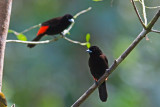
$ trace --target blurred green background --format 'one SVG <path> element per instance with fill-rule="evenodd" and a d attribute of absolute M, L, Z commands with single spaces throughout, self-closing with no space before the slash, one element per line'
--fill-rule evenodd
<path fill-rule="evenodd" d="M 55 42 L 49 44 L 37 45 L 34 49 L 29 49 L 26 45 L 17 43 L 7 43 L 5 57 L 3 84 L 3 88 L 2 90 L 6 95 L 9 105 L 15 103 L 17 107 L 69 107 L 94 83 L 93 79 L 89 71 L 88 62 L 89 55 L 86 52 L 86 47 L 71 43 L 63 39 L 61 39 Z M 113 0 L 112 5 L 110 0 L 105 0 L 102 2 L 94 2 L 91 0 L 20 0 L 14 0 L 13 3 L 12 13 L 10 25 L 10 29 L 20 32 L 34 25 L 38 24 L 54 17 L 61 16 L 67 13 L 74 15 L 78 12 L 91 6 L 93 9 L 77 18 L 75 24 L 68 37 L 74 40 L 85 42 L 85 35 L 89 32 L 91 35 L 91 44 L 99 46 L 109 59 L 110 66 L 117 57 L 127 48 L 140 32 L 142 28 L 133 9 L 132 5 L 129 0 Z M 160 34 L 151 33 L 148 35 L 150 40 L 148 42 L 144 39 L 124 61 L 109 78 L 107 82 L 108 92 L 109 93 L 108 102 L 102 103 L 99 99 L 97 90 L 80 106 L 85 107 L 160 107 L 160 56 L 159 58 L 160 52 Z M 29 41 L 32 40 L 36 35 L 38 28 L 25 33 Z M 145 0 L 146 6 L 155 6 L 160 5 L 160 0 L 149 1 L 151 0 Z M 152 18 L 158 9 L 147 9 L 147 17 L 149 21 Z M 160 19 L 153 28 L 160 30 Z M 9 34 L 7 39 L 16 39 L 16 35 Z M 139 8 L 139 11 L 142 12 L 140 3 L 136 3 Z M 52 37 L 46 37 L 41 40 L 52 39 Z"/>

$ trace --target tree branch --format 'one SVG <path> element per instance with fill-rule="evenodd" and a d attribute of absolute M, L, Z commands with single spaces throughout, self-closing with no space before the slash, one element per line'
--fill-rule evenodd
<path fill-rule="evenodd" d="M 29 44 L 46 44 L 52 42 L 54 42 L 60 39 L 61 38 L 63 38 L 68 41 L 72 43 L 77 44 L 84 46 L 88 43 L 86 42 L 84 43 L 77 41 L 72 40 L 68 38 L 63 35 L 64 36 L 61 35 L 59 36 L 54 38 L 54 39 L 42 41 L 35 42 L 33 41 L 28 41 L 14 40 L 6 40 L 6 42 L 15 43 Z"/>
<path fill-rule="evenodd" d="M 133 0 L 131 0 L 132 4 L 137 15 L 140 22 L 144 29 L 146 29 L 146 27 L 142 19 L 141 20 L 141 16 L 140 16 L 137 8 Z"/>
<path fill-rule="evenodd" d="M 10 19 L 11 10 L 12 4 L 12 0 L 0 0 L 0 91 L 1 93 L 2 85 L 3 69 L 4 59 L 5 47 L 6 43 L 5 41 L 7 37 L 8 30 Z"/>
<path fill-rule="evenodd" d="M 145 27 L 147 25 L 147 21 L 146 12 L 144 0 L 142 0 L 142 5 L 143 15 Z"/>
<path fill-rule="evenodd" d="M 155 9 L 160 8 L 160 6 L 158 6 L 150 7 L 145 5 L 146 8 L 151 9 Z M 143 3 L 139 0 L 133 0 L 136 2 L 137 1 L 141 3 L 141 4 Z"/>
<path fill-rule="evenodd" d="M 123 53 L 124 54 L 120 55 L 120 57 L 116 60 L 114 62 L 109 68 L 110 69 L 107 69 L 103 76 L 98 80 L 98 85 L 97 85 L 94 83 L 81 97 L 70 107 L 77 107 L 83 103 L 96 88 L 104 81 L 105 81 L 105 80 L 118 66 L 129 54 L 138 44 L 145 36 L 145 35 L 151 31 L 151 29 L 160 16 L 160 9 L 151 21 L 147 28 L 148 29 L 143 29 L 139 35 L 137 37 L 131 44 Z"/>
<path fill-rule="evenodd" d="M 160 9 L 151 21 L 150 21 L 146 28 L 147 30 L 151 30 L 153 26 L 158 19 L 160 15 Z"/>
<path fill-rule="evenodd" d="M 87 42 L 83 43 L 81 42 L 72 40 L 66 37 L 64 37 L 64 39 L 72 43 L 81 45 L 82 46 L 86 46 L 87 44 Z"/>
<path fill-rule="evenodd" d="M 74 16 L 75 19 L 82 14 L 83 14 L 91 10 L 92 8 L 90 6 L 89 8 L 80 12 L 75 15 Z"/>
<path fill-rule="evenodd" d="M 56 37 L 55 38 L 50 40 L 41 41 L 35 42 L 37 41 L 33 42 L 35 41 L 28 41 L 14 40 L 6 40 L 6 42 L 15 43 L 29 44 L 45 44 L 56 41 L 60 38 Z"/>
<path fill-rule="evenodd" d="M 160 35 L 160 31 L 152 29 L 151 32 L 159 33 Z"/>
<path fill-rule="evenodd" d="M 33 29 L 41 26 L 41 24 L 39 24 L 34 26 L 33 26 L 21 32 L 23 35 L 26 31 L 27 32 Z"/>

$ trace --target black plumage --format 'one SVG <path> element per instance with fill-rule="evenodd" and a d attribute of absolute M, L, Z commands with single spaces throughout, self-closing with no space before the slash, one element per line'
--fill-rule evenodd
<path fill-rule="evenodd" d="M 105 72 L 107 68 L 108 70 L 108 62 L 107 58 L 97 46 L 92 46 L 86 51 L 89 52 L 90 56 L 89 61 L 89 65 L 92 76 L 94 77 L 95 81 L 99 81 L 98 80 Z M 108 93 L 107 95 L 107 90 L 106 86 L 105 81 L 98 87 L 99 92 L 99 96 L 102 102 L 103 102 L 107 101 Z"/>
<path fill-rule="evenodd" d="M 54 18 L 42 23 L 40 28 L 37 34 L 36 38 L 35 38 L 31 41 L 38 41 L 45 35 L 54 35 L 59 34 L 65 30 L 72 22 L 74 22 L 73 16 L 69 14 L 67 14 L 61 17 Z M 35 46 L 35 44 L 28 44 L 27 46 L 31 48 Z"/>

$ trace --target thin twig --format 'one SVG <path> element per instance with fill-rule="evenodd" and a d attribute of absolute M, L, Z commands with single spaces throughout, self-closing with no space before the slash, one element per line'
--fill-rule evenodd
<path fill-rule="evenodd" d="M 151 9 L 155 9 L 160 8 L 160 6 L 151 7 L 145 6 L 147 8 Z"/>
<path fill-rule="evenodd" d="M 147 25 L 147 21 L 146 10 L 144 0 L 142 0 L 142 3 L 143 15 L 145 27 Z"/>
<path fill-rule="evenodd" d="M 148 22 L 147 21 L 146 10 L 144 0 L 141 1 L 142 5 L 142 6 L 143 13 L 144 23 L 146 27 Z M 148 36 L 146 34 L 145 38 L 146 36 L 146 40 L 149 40 Z"/>
<path fill-rule="evenodd" d="M 92 8 L 93 7 L 89 7 L 89 8 L 80 12 L 75 15 L 74 14 L 74 18 L 76 18 L 80 15 L 85 13 L 91 10 Z"/>
<path fill-rule="evenodd" d="M 160 8 L 160 6 L 156 6 L 152 7 L 148 6 L 145 5 L 146 8 L 151 9 L 155 9 Z M 141 3 L 141 4 L 143 3 L 139 0 L 135 0 L 133 1 L 137 1 Z"/>
<path fill-rule="evenodd" d="M 140 22 L 144 29 L 146 29 L 146 26 L 144 24 L 143 20 L 142 20 L 140 15 L 139 14 L 138 10 L 133 0 L 131 0 L 132 4 L 137 15 Z"/>
<path fill-rule="evenodd" d="M 77 41 L 72 40 L 66 37 L 64 37 L 64 39 L 72 43 L 77 44 L 84 46 L 86 46 L 87 43 L 86 42 L 84 43 Z"/>
<path fill-rule="evenodd" d="M 160 16 L 160 9 L 151 21 L 149 25 L 148 24 L 148 29 L 143 29 L 139 35 L 137 37 L 131 44 L 123 53 L 124 54 L 120 55 L 118 59 L 114 61 L 114 63 L 108 68 L 110 69 L 107 69 L 104 75 L 99 79 L 97 84 L 94 83 L 79 99 L 70 107 L 77 107 L 81 105 L 89 96 L 101 83 L 105 81 L 105 80 L 118 66 L 130 53 L 138 44 L 146 35 L 148 33 L 152 30 L 149 29 L 151 29 Z"/>
<path fill-rule="evenodd" d="M 39 24 L 34 26 L 33 26 L 21 32 L 23 35 L 26 31 L 27 32 L 33 29 L 41 26 L 41 24 Z"/>
<path fill-rule="evenodd" d="M 151 32 L 158 33 L 160 34 L 160 31 L 152 29 Z"/>
<path fill-rule="evenodd" d="M 6 40 L 6 42 L 15 43 L 29 44 L 45 44 L 56 41 L 60 38 L 56 37 L 54 39 L 42 41 L 35 42 L 33 41 L 28 41 L 14 40 Z"/>

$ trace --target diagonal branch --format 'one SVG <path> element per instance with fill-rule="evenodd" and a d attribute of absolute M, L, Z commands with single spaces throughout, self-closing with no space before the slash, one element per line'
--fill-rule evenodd
<path fill-rule="evenodd" d="M 144 29 L 146 29 L 146 27 L 142 19 L 141 20 L 141 16 L 140 16 L 137 8 L 133 0 L 131 0 L 132 4 L 137 15 L 140 22 Z"/>
<path fill-rule="evenodd" d="M 75 15 L 74 14 L 74 18 L 76 18 L 82 14 L 83 14 L 91 10 L 93 8 L 91 7 L 87 8 L 89 9 L 83 10 Z"/>
<path fill-rule="evenodd" d="M 114 62 L 109 68 L 110 69 L 107 69 L 105 73 L 98 81 L 98 85 L 97 85 L 94 83 L 81 97 L 70 107 L 77 107 L 82 104 L 97 87 L 104 81 L 105 81 L 105 80 L 118 66 L 130 53 L 146 35 L 148 33 L 152 30 L 151 29 L 160 16 L 160 9 L 151 21 L 149 25 L 148 24 L 148 29 L 143 29 L 139 35 L 137 37 L 131 44 L 122 54 L 123 55 L 119 55 L 121 56 L 116 60 Z"/>

